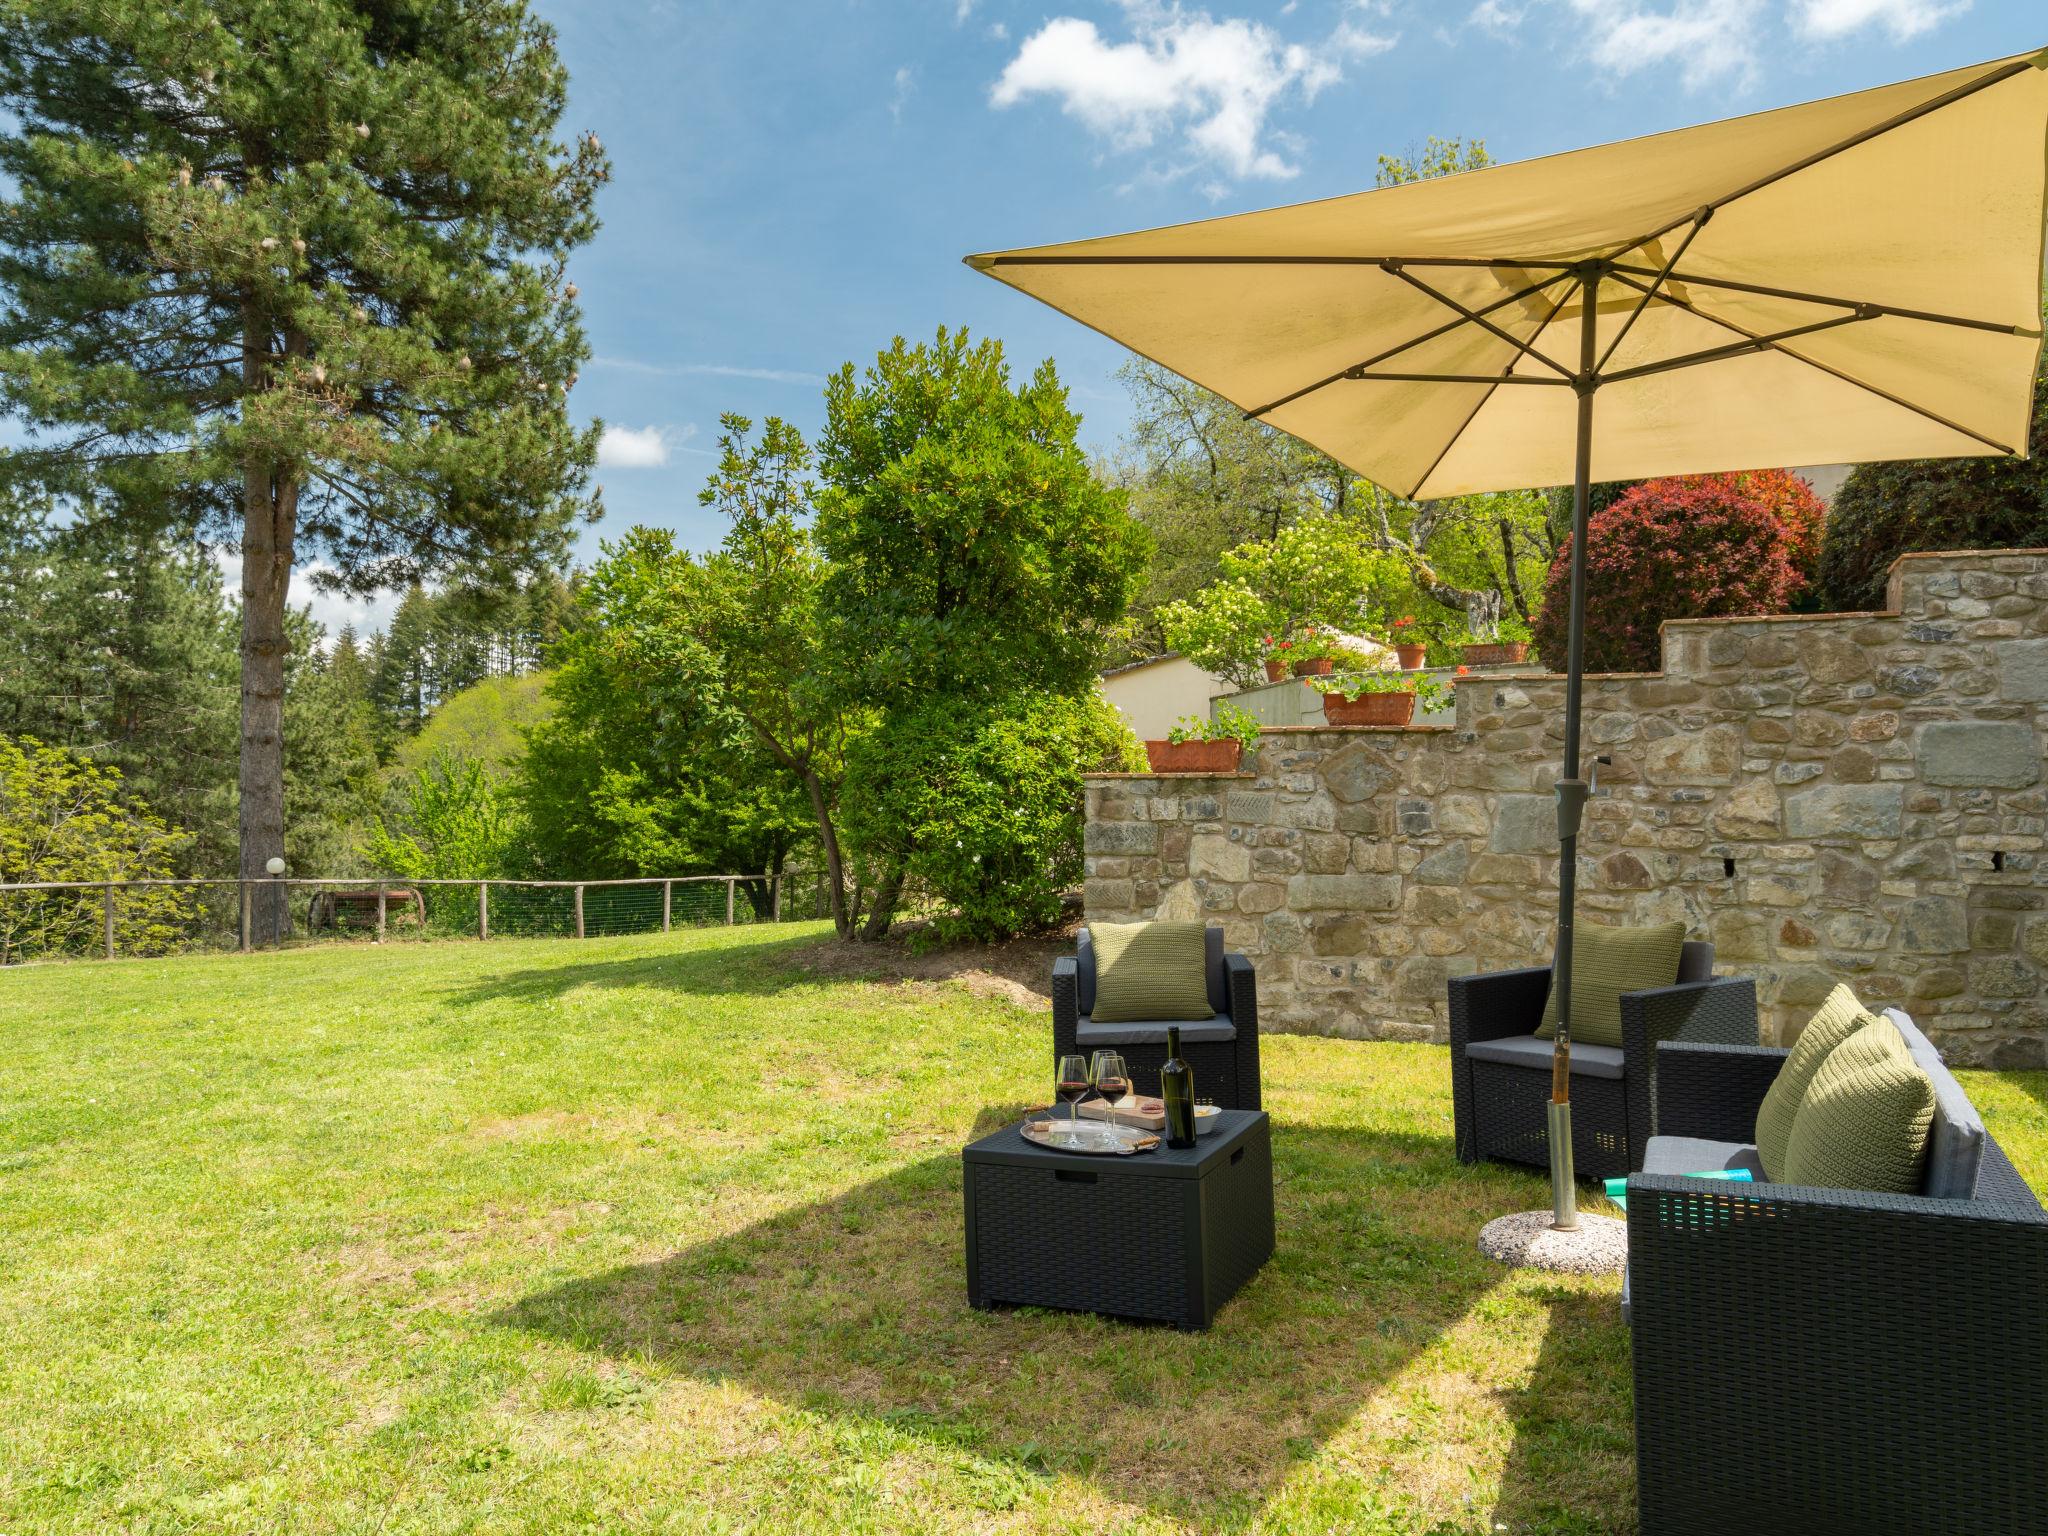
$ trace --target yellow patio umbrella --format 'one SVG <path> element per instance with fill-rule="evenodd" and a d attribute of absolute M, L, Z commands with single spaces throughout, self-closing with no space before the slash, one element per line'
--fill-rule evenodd
<path fill-rule="evenodd" d="M 967 263 L 1196 382 L 1399 494 L 1417 499 L 1573 482 L 1575 489 L 1563 774 L 1557 786 L 1561 864 L 1555 976 L 1559 1005 L 1550 1142 L 1557 1225 L 1575 1225 L 1569 1134 L 1569 1012 L 1577 837 L 1588 787 L 1580 775 L 1580 702 L 1588 483 L 1754 467 L 2024 453 L 2041 342 L 2044 216 L 2048 211 L 2048 49 L 1831 99 L 1556 156 L 1294 206 L 1122 235 L 967 257 Z"/>

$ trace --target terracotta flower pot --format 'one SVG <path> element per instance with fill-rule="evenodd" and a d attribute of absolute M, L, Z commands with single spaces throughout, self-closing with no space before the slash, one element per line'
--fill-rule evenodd
<path fill-rule="evenodd" d="M 1529 647 L 1527 642 L 1502 642 L 1504 643 L 1472 644 L 1461 647 L 1461 659 L 1467 666 L 1519 664 L 1526 661 Z"/>
<path fill-rule="evenodd" d="M 1292 669 L 1296 677 L 1327 675 L 1333 673 L 1335 662 L 1333 657 L 1318 657 L 1295 662 Z"/>
<path fill-rule="evenodd" d="M 1229 775 L 1237 772 L 1243 749 L 1242 742 L 1232 739 L 1213 741 L 1188 741 L 1176 744 L 1165 740 L 1147 740 L 1145 746 L 1150 769 L 1157 774 L 1190 774 Z"/>
<path fill-rule="evenodd" d="M 1402 643 L 1395 646 L 1401 670 L 1416 670 L 1422 668 L 1425 664 L 1427 648 L 1425 644 L 1410 644 Z"/>
<path fill-rule="evenodd" d="M 1265 674 L 1269 682 L 1279 682 L 1285 680 L 1288 675 L 1288 664 L 1285 660 L 1269 658 L 1264 663 Z"/>
<path fill-rule="evenodd" d="M 1360 726 L 1401 727 L 1411 723 L 1417 699 L 1416 692 L 1401 691 L 1363 694 L 1351 699 L 1337 694 L 1324 695 L 1323 702 L 1325 722 L 1333 726 Z"/>

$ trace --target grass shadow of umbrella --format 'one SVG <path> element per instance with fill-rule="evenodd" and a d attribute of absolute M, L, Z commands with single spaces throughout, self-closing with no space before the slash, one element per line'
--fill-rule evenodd
<path fill-rule="evenodd" d="M 574 1280 L 521 1300 L 494 1321 L 565 1341 L 654 1375 L 740 1383 L 782 1404 L 886 1430 L 952 1457 L 967 1453 L 1003 1478 L 1082 1477 L 1114 1500 L 1209 1525 L 1249 1521 L 1293 1470 L 1502 1280 L 1469 1243 L 1474 1213 L 1500 1201 L 1499 1182 L 1527 1177 L 1498 1170 L 1461 1171 L 1438 1139 L 1345 1129 L 1282 1127 L 1278 1133 L 1280 1251 L 1204 1335 L 1031 1309 L 974 1312 L 965 1301 L 958 1156 L 930 1157 L 669 1256 Z M 985 1113 L 978 1131 L 1015 1118 L 1008 1106 Z"/>

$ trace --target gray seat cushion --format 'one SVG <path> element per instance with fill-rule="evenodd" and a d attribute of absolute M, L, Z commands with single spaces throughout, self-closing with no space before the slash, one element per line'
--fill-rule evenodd
<path fill-rule="evenodd" d="M 1472 1042 L 1465 1047 L 1468 1059 L 1551 1071 L 1554 1043 L 1550 1039 L 1526 1035 Z M 1624 1077 L 1624 1052 L 1619 1047 L 1574 1043 L 1570 1046 L 1570 1069 L 1573 1075 L 1617 1079 Z"/>
<path fill-rule="evenodd" d="M 1659 1175 L 1685 1175 L 1718 1170 L 1747 1169 L 1754 1181 L 1763 1182 L 1765 1177 L 1756 1147 L 1752 1144 L 1728 1142 L 1699 1138 L 1660 1135 L 1651 1137 L 1646 1146 L 1643 1173 Z"/>
<path fill-rule="evenodd" d="M 1764 1175 L 1755 1145 L 1677 1136 L 1652 1136 L 1646 1146 L 1643 1172 L 1649 1174 L 1679 1176 L 1724 1169 L 1747 1169 L 1754 1181 L 1763 1181 Z M 1620 1306 L 1622 1320 L 1626 1326 L 1631 1320 L 1631 1287 L 1629 1271 L 1624 1267 Z"/>
<path fill-rule="evenodd" d="M 1891 1007 L 1883 1013 L 1899 1030 L 1916 1065 L 1926 1072 L 1934 1087 L 1935 1109 L 1927 1146 L 1920 1193 L 1931 1198 L 1975 1199 L 1987 1132 L 1980 1116 L 1929 1040 L 1906 1013 Z"/>
<path fill-rule="evenodd" d="M 1086 1050 L 1132 1045 L 1164 1045 L 1169 1022 L 1179 1027 L 1182 1044 L 1224 1043 L 1236 1040 L 1237 1031 L 1229 1015 L 1220 1013 L 1210 1019 L 1197 1021 L 1141 1021 L 1097 1023 L 1084 1014 L 1077 1018 L 1077 1045 Z"/>

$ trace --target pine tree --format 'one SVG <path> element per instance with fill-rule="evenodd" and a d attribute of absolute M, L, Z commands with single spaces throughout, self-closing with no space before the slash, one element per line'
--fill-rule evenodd
<path fill-rule="evenodd" d="M 317 557 L 333 584 L 359 592 L 450 572 L 494 586 L 563 556 L 577 514 L 596 510 L 587 486 L 599 428 L 572 425 L 565 398 L 587 350 L 564 263 L 594 231 L 593 194 L 609 172 L 594 134 L 567 146 L 556 137 L 567 90 L 552 31 L 521 0 L 0 0 L 0 298 L 0 405 L 39 430 L 29 446 L 0 457 L 0 475 L 129 521 L 194 528 L 241 553 L 239 844 L 246 877 L 284 850 L 283 720 L 289 587 L 295 566 Z"/>
<path fill-rule="evenodd" d="M 57 527 L 44 525 L 10 543 L 9 579 L 0 584 L 0 734 L 33 736 L 119 770 L 126 791 L 147 803 L 181 833 L 180 863 L 188 873 L 217 874 L 234 850 L 237 709 L 235 616 L 222 591 L 219 568 L 203 554 L 147 527 L 95 521 L 89 515 Z"/>

